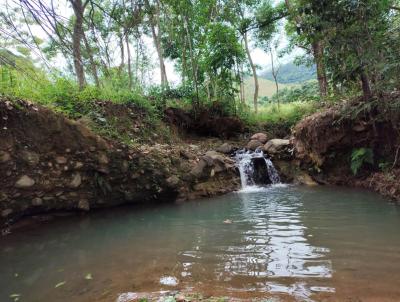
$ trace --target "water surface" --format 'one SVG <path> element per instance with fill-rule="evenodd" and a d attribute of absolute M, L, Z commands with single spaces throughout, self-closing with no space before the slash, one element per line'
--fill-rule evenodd
<path fill-rule="evenodd" d="M 104 211 L 81 217 L 70 217 L 15 232 L 0 239 L 0 301 L 13 301 L 8 296 L 19 293 L 21 301 L 115 301 L 122 292 L 154 292 L 174 289 L 201 292 L 206 295 L 227 296 L 246 300 L 273 297 L 275 301 L 400 301 L 400 209 L 373 193 L 340 188 L 324 187 L 315 188 L 277 185 L 263 190 L 255 190 L 245 193 L 234 193 L 213 199 L 145 208 L 126 207 Z"/>

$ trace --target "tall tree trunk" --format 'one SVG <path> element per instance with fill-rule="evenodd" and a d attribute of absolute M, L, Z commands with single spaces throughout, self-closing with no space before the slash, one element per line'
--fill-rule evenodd
<path fill-rule="evenodd" d="M 124 68 L 125 62 L 125 56 L 124 45 L 124 41 L 121 33 L 119 36 L 119 40 L 121 56 L 121 60 L 119 68 L 119 73 L 121 74 Z"/>
<path fill-rule="evenodd" d="M 271 63 L 272 73 L 274 80 L 276 88 L 276 93 L 278 105 L 278 109 L 280 108 L 280 104 L 279 89 L 278 78 L 277 80 L 278 71 L 275 67 L 273 54 L 272 49 L 270 49 Z"/>
<path fill-rule="evenodd" d="M 370 86 L 370 82 L 368 76 L 365 72 L 366 71 L 362 71 L 360 74 L 361 83 L 362 83 L 363 96 L 365 100 L 368 100 L 372 95 L 371 87 Z"/>
<path fill-rule="evenodd" d="M 84 34 L 83 29 L 83 16 L 85 8 L 88 3 L 88 0 L 83 3 L 82 4 L 82 0 L 70 0 L 72 5 L 76 20 L 74 24 L 72 37 L 73 47 L 73 55 L 74 67 L 80 90 L 84 88 L 86 84 L 86 82 L 83 64 L 81 50 L 81 42 Z"/>
<path fill-rule="evenodd" d="M 92 75 L 94 79 L 96 87 L 100 87 L 100 82 L 98 76 L 97 66 L 94 59 L 92 49 L 89 44 L 85 34 L 83 32 L 83 38 L 86 50 L 87 50 L 88 56 L 89 58 Z"/>
<path fill-rule="evenodd" d="M 244 40 L 245 48 L 249 62 L 250 65 L 252 70 L 254 81 L 255 88 L 254 91 L 253 101 L 254 105 L 254 110 L 256 114 L 258 111 L 258 101 L 259 85 L 258 78 L 255 65 L 254 65 L 248 45 L 247 33 L 246 31 L 243 35 Z"/>
<path fill-rule="evenodd" d="M 194 81 L 196 94 L 195 111 L 196 113 L 196 109 L 198 109 L 200 105 L 199 100 L 198 82 L 197 75 L 197 68 L 194 59 L 194 54 L 193 50 L 191 37 L 189 29 L 189 24 L 188 19 L 186 14 L 184 17 L 184 25 L 186 32 L 188 42 L 190 59 L 193 78 Z M 214 95 L 216 95 L 216 90 L 214 90 Z"/>
<path fill-rule="evenodd" d="M 325 66 L 323 60 L 323 51 L 322 42 L 320 41 L 315 41 L 312 45 L 313 52 L 314 58 L 316 64 L 317 72 L 317 77 L 319 85 L 320 95 L 323 100 L 327 95 L 328 89 L 328 88 L 326 72 Z"/>
<path fill-rule="evenodd" d="M 125 41 L 127 49 L 127 59 L 128 67 L 129 85 L 129 89 L 131 90 L 133 85 L 132 70 L 131 61 L 131 57 L 129 41 L 129 35 L 126 31 L 125 34 Z"/>
<path fill-rule="evenodd" d="M 160 34 L 160 11 L 159 5 L 158 1 L 155 7 L 155 15 L 151 12 L 149 16 L 150 21 L 150 25 L 153 39 L 156 49 L 159 61 L 161 78 L 161 84 L 163 88 L 168 88 L 169 86 L 163 54 L 163 51 L 161 43 Z M 145 0 L 145 4 L 150 12 L 150 5 L 148 0 Z"/>

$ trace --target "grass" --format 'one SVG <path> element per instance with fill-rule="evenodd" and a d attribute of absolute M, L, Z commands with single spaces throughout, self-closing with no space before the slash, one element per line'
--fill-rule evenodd
<path fill-rule="evenodd" d="M 251 113 L 246 116 L 246 120 L 249 125 L 263 125 L 269 131 L 273 133 L 278 136 L 285 136 L 290 133 L 291 128 L 304 117 L 309 115 L 317 111 L 319 107 L 318 102 L 292 102 L 290 103 L 284 103 L 279 106 L 276 104 L 272 104 L 270 103 L 259 107 L 259 111 L 257 114 Z"/>

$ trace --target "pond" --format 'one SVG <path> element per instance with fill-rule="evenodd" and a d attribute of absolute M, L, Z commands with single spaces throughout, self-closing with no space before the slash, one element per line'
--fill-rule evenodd
<path fill-rule="evenodd" d="M 47 223 L 15 231 L 9 235 L 0 237 L 0 301 L 12 301 L 18 297 L 20 301 L 116 301 L 122 293 L 154 293 L 166 290 L 177 290 L 200 292 L 204 295 L 223 296 L 246 300 L 273 298 L 269 301 L 400 301 L 400 209 L 372 192 L 324 186 L 308 187 L 277 184 L 261 189 L 249 188 L 244 192 L 232 193 L 221 197 L 178 204 L 166 204 L 153 207 L 123 207 L 96 212 L 89 215 L 60 218 Z"/>

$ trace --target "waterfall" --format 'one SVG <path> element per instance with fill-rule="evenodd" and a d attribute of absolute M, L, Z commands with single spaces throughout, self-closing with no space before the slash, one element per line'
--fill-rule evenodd
<path fill-rule="evenodd" d="M 270 179 L 272 184 L 277 184 L 281 182 L 279 175 L 271 160 L 264 157 L 267 168 L 268 174 L 268 175 Z"/>
<path fill-rule="evenodd" d="M 263 175 L 268 177 L 270 184 L 276 184 L 280 183 L 280 177 L 271 160 L 265 157 L 263 151 L 258 148 L 255 152 L 250 151 L 242 150 L 237 151 L 235 157 L 240 174 L 242 188 L 250 187 L 251 186 L 255 186 L 261 182 L 257 182 L 255 178 L 256 172 L 255 162 L 258 158 L 264 161 L 267 175 Z M 262 184 L 268 184 L 266 182 Z"/>

